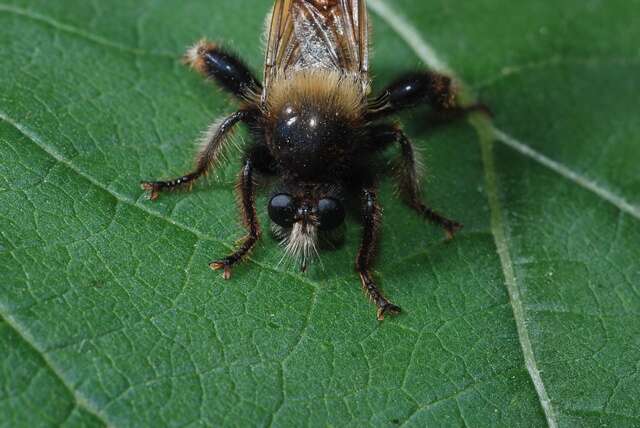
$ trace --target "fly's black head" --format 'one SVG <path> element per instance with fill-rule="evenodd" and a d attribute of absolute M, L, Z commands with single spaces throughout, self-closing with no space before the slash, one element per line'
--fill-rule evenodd
<path fill-rule="evenodd" d="M 343 224 L 346 215 L 344 206 L 341 198 L 337 192 L 315 192 L 307 190 L 288 191 L 284 190 L 275 192 L 269 201 L 268 212 L 272 221 L 281 228 L 290 229 L 297 223 L 315 227 L 321 231 L 330 231 L 334 230 Z"/>
<path fill-rule="evenodd" d="M 293 183 L 279 188 L 273 193 L 268 206 L 268 213 L 273 223 L 275 235 L 280 239 L 288 254 L 295 259 L 301 259 L 303 268 L 306 266 L 307 261 L 316 255 L 319 234 L 335 232 L 343 225 L 346 213 L 341 192 L 337 186 Z"/>

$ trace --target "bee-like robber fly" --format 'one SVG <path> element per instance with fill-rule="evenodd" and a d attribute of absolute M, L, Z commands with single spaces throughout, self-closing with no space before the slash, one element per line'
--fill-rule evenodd
<path fill-rule="evenodd" d="M 192 171 L 171 181 L 142 182 L 142 186 L 154 201 L 160 192 L 187 188 L 217 165 L 236 125 L 244 123 L 251 132 L 253 143 L 244 149 L 244 158 L 237 185 L 240 209 L 247 234 L 233 254 L 211 263 L 211 269 L 222 270 L 225 279 L 230 278 L 233 267 L 247 257 L 261 236 L 255 202 L 258 179 L 268 177 L 277 178 L 267 207 L 273 230 L 291 257 L 300 259 L 303 269 L 316 252 L 319 240 L 341 229 L 344 222 L 347 202 L 357 201 L 363 228 L 361 242 L 355 264 L 364 291 L 376 305 L 378 320 L 401 309 L 385 298 L 374 279 L 372 271 L 382 219 L 376 184 L 384 173 L 373 162 L 387 148 L 397 145 L 399 161 L 393 175 L 404 201 L 423 218 L 442 227 L 450 238 L 463 226 L 431 209 L 421 198 L 418 162 L 412 143 L 397 125 L 383 120 L 398 112 L 425 102 L 438 111 L 466 111 L 479 106 L 457 107 L 450 77 L 427 71 L 406 74 L 390 85 L 378 97 L 370 97 L 368 20 L 365 0 L 276 0 L 271 14 L 263 82 L 259 81 L 241 59 L 220 46 L 202 39 L 185 54 L 185 62 L 206 77 L 211 79 L 236 98 L 239 104 L 237 111 L 212 125 L 203 140 Z"/>

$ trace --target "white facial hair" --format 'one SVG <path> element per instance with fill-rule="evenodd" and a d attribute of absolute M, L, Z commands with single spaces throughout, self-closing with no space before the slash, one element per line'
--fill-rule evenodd
<path fill-rule="evenodd" d="M 318 231 L 317 226 L 310 224 L 305 224 L 301 221 L 294 223 L 289 233 L 285 235 L 281 233 L 282 238 L 281 245 L 285 248 L 283 260 L 287 257 L 300 262 L 302 271 L 306 270 L 308 263 L 315 257 L 319 257 L 317 248 L 318 236 Z"/>

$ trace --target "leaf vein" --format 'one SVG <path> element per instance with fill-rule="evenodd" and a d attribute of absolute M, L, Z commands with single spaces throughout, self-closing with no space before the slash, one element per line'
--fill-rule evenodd
<path fill-rule="evenodd" d="M 50 359 L 46 353 L 37 346 L 34 340 L 23 333 L 18 323 L 8 312 L 4 307 L 0 305 L 0 319 L 13 329 L 20 338 L 41 357 L 45 365 L 51 372 L 62 384 L 69 393 L 76 404 L 76 407 L 81 408 L 98 419 L 106 426 L 113 426 L 113 424 L 109 423 L 106 416 L 99 410 L 99 406 L 95 403 L 91 401 L 91 399 L 75 389 L 66 378 L 60 368 Z"/>
<path fill-rule="evenodd" d="M 500 142 L 508 147 L 513 149 L 521 154 L 534 160 L 565 178 L 585 189 L 595 194 L 615 206 L 620 210 L 630 215 L 636 219 L 640 220 L 640 207 L 632 204 L 624 198 L 603 187 L 599 184 L 577 173 L 556 161 L 536 151 L 529 146 L 519 141 L 493 126 L 491 130 L 494 137 Z"/>
<path fill-rule="evenodd" d="M 172 53 L 166 52 L 150 52 L 138 48 L 134 48 L 109 40 L 105 38 L 85 31 L 79 28 L 63 23 L 52 18 L 32 11 L 5 4 L 0 4 L 0 12 L 5 12 L 24 17 L 47 25 L 55 29 L 66 33 L 75 35 L 99 45 L 107 47 L 138 56 L 153 56 L 167 58 L 173 58 L 176 56 Z"/>
<path fill-rule="evenodd" d="M 452 394 L 442 397 L 436 399 L 427 403 L 418 406 L 406 419 L 399 427 L 400 428 L 407 426 L 412 420 L 414 418 L 421 412 L 432 409 L 440 404 L 453 399 L 457 400 L 466 393 L 472 390 L 477 390 L 479 386 L 487 384 L 501 375 L 506 376 L 510 376 L 523 371 L 520 369 L 506 371 L 502 374 L 498 373 L 484 379 L 475 379 L 471 382 Z"/>

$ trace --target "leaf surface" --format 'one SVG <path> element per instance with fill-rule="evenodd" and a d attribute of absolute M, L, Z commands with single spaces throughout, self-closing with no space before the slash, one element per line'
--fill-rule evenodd
<path fill-rule="evenodd" d="M 434 130 L 425 129 L 423 109 L 400 118 L 423 153 L 429 171 L 424 193 L 432 205 L 467 225 L 454 242 L 445 243 L 439 230 L 423 223 L 394 198 L 390 182 L 382 184 L 385 221 L 377 274 L 386 293 L 405 310 L 402 316 L 377 323 L 372 306 L 362 297 L 353 265 L 360 229 L 350 218 L 345 246 L 322 255 L 324 270 L 317 264 L 306 275 L 278 265 L 283 252 L 268 236 L 228 283 L 207 268 L 208 260 L 227 253 L 241 233 L 232 187 L 239 155 L 212 180 L 189 194 L 166 195 L 154 204 L 146 200 L 137 184 L 140 179 L 179 175 L 190 167 L 196 138 L 212 119 L 232 111 L 234 104 L 178 62 L 184 47 L 205 35 L 238 51 L 256 71 L 262 67 L 260 36 L 270 1 L 104 2 L 14 0 L 0 4 L 0 272 L 0 413 L 3 426 L 248 426 L 263 425 L 290 426 L 633 426 L 640 423 L 639 388 L 640 314 L 640 130 L 637 124 L 640 65 L 639 1 L 565 1 L 554 5 L 487 0 L 454 6 L 448 1 L 370 0 L 375 52 L 372 64 L 378 90 L 400 72 L 428 65 L 455 73 L 468 99 L 479 97 L 496 111 L 493 123 L 480 117 Z"/>

